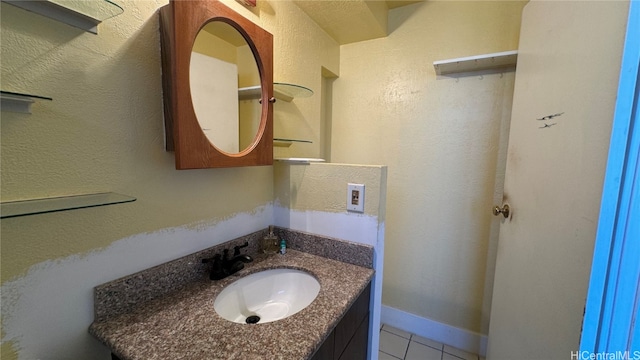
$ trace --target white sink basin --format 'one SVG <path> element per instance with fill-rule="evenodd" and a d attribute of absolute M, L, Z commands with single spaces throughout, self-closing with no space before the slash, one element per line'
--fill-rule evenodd
<path fill-rule="evenodd" d="M 319 293 L 320 285 L 315 277 L 303 271 L 291 269 L 272 269 L 252 274 L 242 278 L 228 285 L 216 298 L 214 304 L 215 311 L 222 317 L 227 320 L 238 323 L 267 323 L 286 318 L 300 311 L 312 303 Z"/>

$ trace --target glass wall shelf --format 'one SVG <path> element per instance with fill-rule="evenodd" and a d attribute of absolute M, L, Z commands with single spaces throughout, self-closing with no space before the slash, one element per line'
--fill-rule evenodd
<path fill-rule="evenodd" d="M 274 160 L 286 163 L 293 164 L 301 164 L 320 163 L 325 162 L 325 159 L 315 158 L 295 158 L 291 157 L 293 158 L 275 158 Z"/>
<path fill-rule="evenodd" d="M 103 21 L 120 14 L 124 12 L 123 7 L 110 0 L 31 0 L 27 1 L 23 0 L 2 0 L 2 1 L 21 8 L 81 29 L 91 33 L 97 34 L 97 25 Z"/>
<path fill-rule="evenodd" d="M 121 194 L 110 192 L 102 193 L 75 195 L 59 197 L 36 199 L 7 202 L 0 203 L 0 218 L 7 218 L 69 210 L 93 207 L 132 202 L 137 198 Z"/>
<path fill-rule="evenodd" d="M 290 147 L 294 142 L 301 143 L 312 143 L 312 141 L 306 140 L 289 139 L 279 138 L 273 138 L 273 143 L 275 147 Z"/>
<path fill-rule="evenodd" d="M 280 83 L 274 82 L 274 98 L 287 102 L 291 102 L 295 98 L 301 98 L 313 96 L 313 91 L 310 89 L 299 85 L 284 83 Z M 239 89 L 239 100 L 259 99 L 261 96 L 261 86 L 258 85 Z"/>
<path fill-rule="evenodd" d="M 274 96 L 279 99 L 289 102 L 296 98 L 304 98 L 309 97 L 313 95 L 313 91 L 311 89 L 298 85 L 286 83 L 274 83 Z"/>
<path fill-rule="evenodd" d="M 52 98 L 42 96 L 20 93 L 5 91 L 0 91 L 0 107 L 2 111 L 6 111 L 22 113 L 31 113 L 31 106 L 35 101 L 40 100 L 47 100 L 51 102 Z"/>

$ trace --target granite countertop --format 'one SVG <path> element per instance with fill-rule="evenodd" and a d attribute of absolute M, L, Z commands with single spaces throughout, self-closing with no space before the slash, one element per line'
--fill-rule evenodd
<path fill-rule="evenodd" d="M 113 353 L 123 360 L 151 359 L 308 359 L 313 355 L 372 278 L 374 271 L 369 268 L 354 265 L 304 252 L 289 249 L 285 255 L 259 255 L 241 271 L 225 279 L 217 281 L 197 280 L 174 292 L 142 304 L 125 313 L 97 320 L 90 327 L 89 332 L 109 347 Z M 233 323 L 220 317 L 213 308 L 215 298 L 225 286 L 242 277 L 252 273 L 275 268 L 291 268 L 305 271 L 313 275 L 319 280 L 321 288 L 317 298 L 305 309 L 287 318 L 274 322 L 250 325 Z"/>

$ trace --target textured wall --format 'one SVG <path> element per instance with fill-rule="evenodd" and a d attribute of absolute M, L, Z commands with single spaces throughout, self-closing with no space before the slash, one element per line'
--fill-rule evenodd
<path fill-rule="evenodd" d="M 86 330 L 93 318 L 91 288 L 98 284 L 265 227 L 273 221 L 273 166 L 177 171 L 174 166 L 174 154 L 163 151 L 163 117 L 158 19 L 156 10 L 168 1 L 124 1 L 125 13 L 101 23 L 97 36 L 3 3 L 1 9 L 2 89 L 51 96 L 55 100 L 35 104 L 31 115 L 1 112 L 1 201 L 112 191 L 138 197 L 134 203 L 1 220 L 2 326 L 2 359 L 109 358 L 105 348 L 90 337 Z M 249 10 L 230 0 L 227 4 L 274 35 L 274 78 L 320 87 L 322 66 L 338 72 L 339 46 L 291 2 L 261 2 L 258 8 Z M 320 101 L 316 96 L 299 105 L 292 104 L 297 120 L 319 122 Z"/>
<path fill-rule="evenodd" d="M 509 118 L 514 72 L 436 78 L 432 63 L 438 60 L 517 49 L 521 12 L 525 2 L 451 1 L 431 1 L 390 10 L 389 37 L 341 46 L 340 76 L 333 84 L 333 123 L 331 161 L 361 164 L 372 163 L 385 164 L 389 167 L 383 300 L 385 305 L 440 322 L 480 333 L 487 333 L 493 259 L 490 250 L 493 218 L 490 211 L 497 181 L 496 175 L 499 153 L 505 142 L 503 120 Z"/>
<path fill-rule="evenodd" d="M 346 213 L 347 183 L 365 184 L 364 214 L 378 217 L 382 207 L 384 211 L 384 189 L 380 181 L 381 166 L 369 165 L 365 166 L 359 165 L 343 165 L 316 163 L 308 165 L 290 165 L 283 163 L 278 163 L 274 166 L 275 188 L 275 199 L 278 204 L 293 210 L 302 211 L 312 210 L 339 213 Z"/>

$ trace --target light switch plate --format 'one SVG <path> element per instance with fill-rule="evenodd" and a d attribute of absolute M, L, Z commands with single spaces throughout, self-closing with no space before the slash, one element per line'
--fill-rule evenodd
<path fill-rule="evenodd" d="M 347 190 L 347 211 L 358 212 L 363 213 L 364 211 L 365 188 L 365 184 L 358 184 L 348 183 Z"/>

